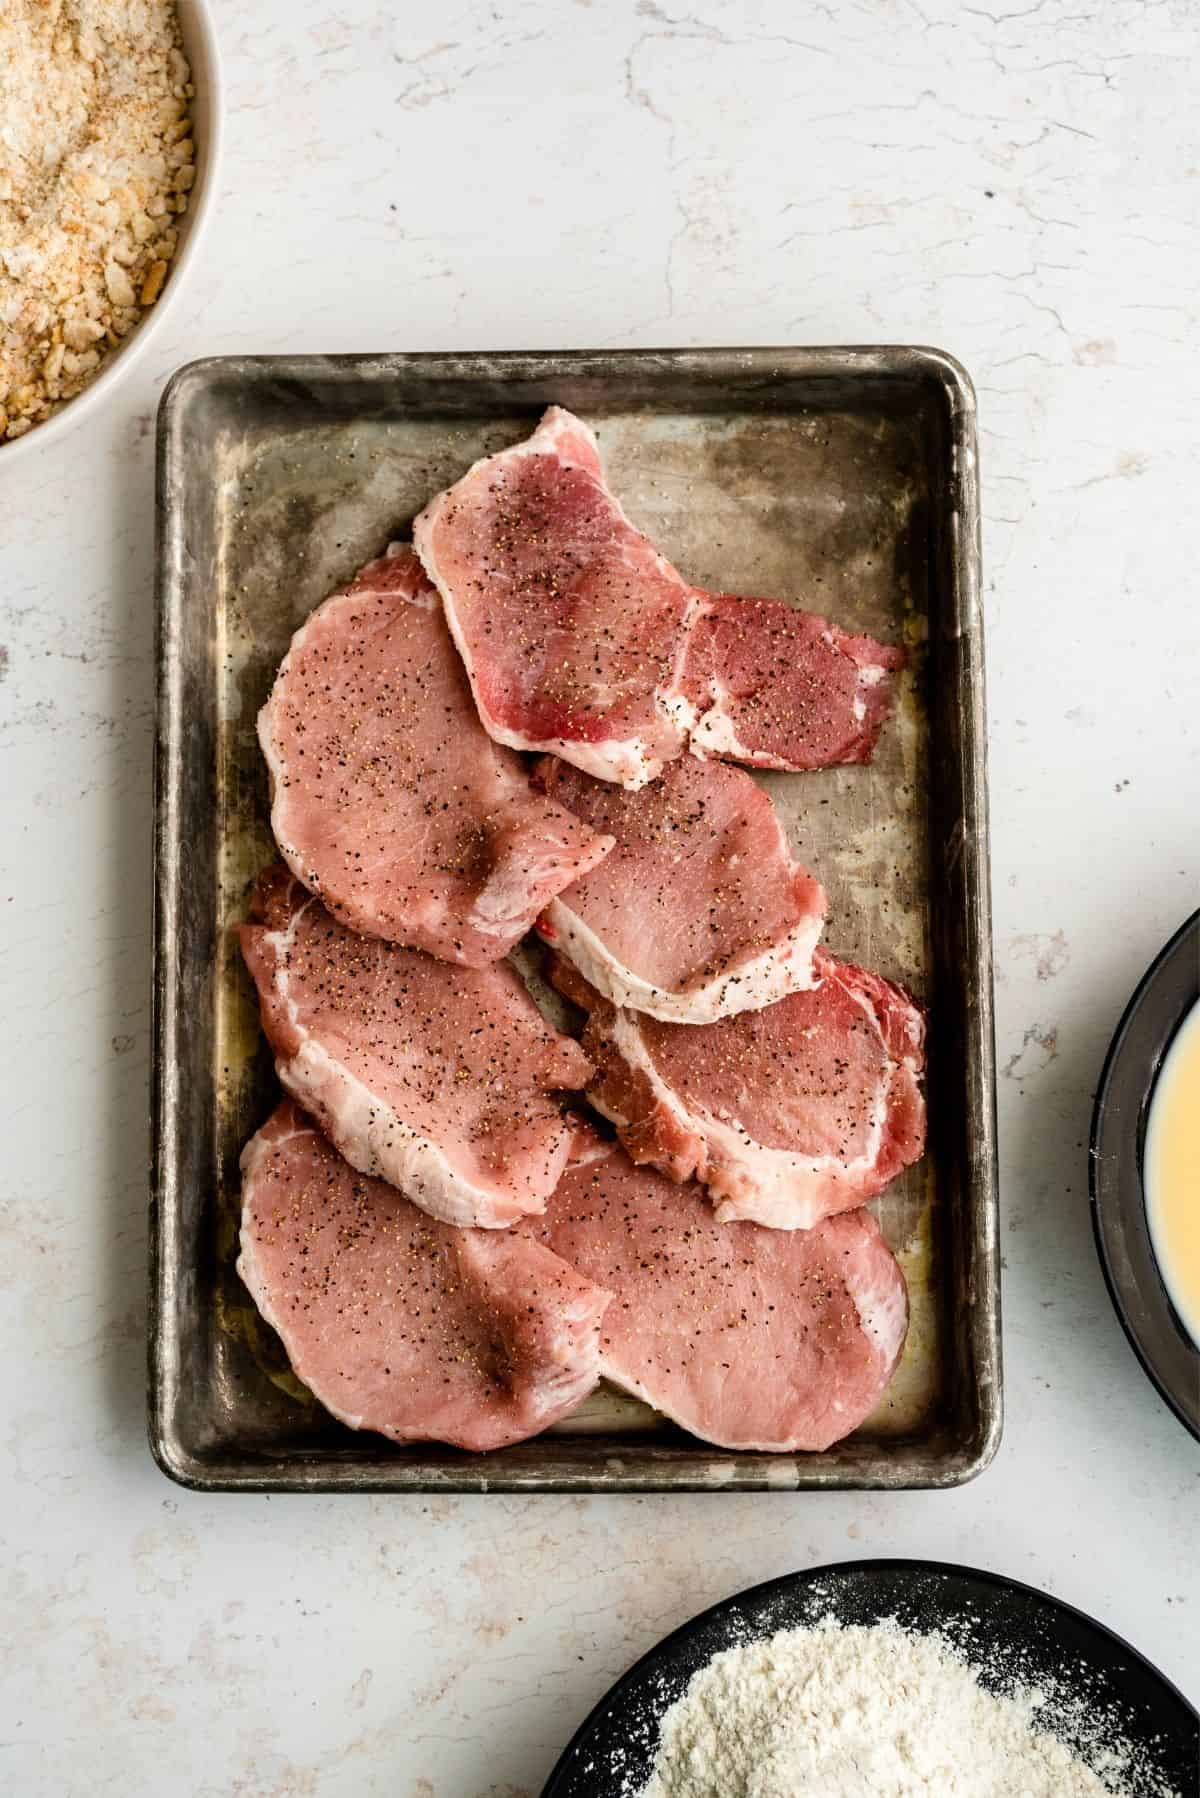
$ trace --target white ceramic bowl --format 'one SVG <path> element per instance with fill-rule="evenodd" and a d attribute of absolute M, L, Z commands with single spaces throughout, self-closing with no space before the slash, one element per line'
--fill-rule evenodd
<path fill-rule="evenodd" d="M 0 443 L 0 480 L 19 458 L 32 456 L 65 436 L 78 422 L 107 403 L 152 338 L 160 332 L 164 316 L 170 312 L 198 257 L 219 178 L 223 108 L 218 54 L 209 5 L 203 0 L 177 0 L 180 26 L 196 92 L 193 104 L 194 133 L 196 145 L 196 175 L 187 211 L 178 221 L 178 244 L 161 295 L 126 339 L 113 351 L 94 380 L 49 419 L 18 438 Z"/>

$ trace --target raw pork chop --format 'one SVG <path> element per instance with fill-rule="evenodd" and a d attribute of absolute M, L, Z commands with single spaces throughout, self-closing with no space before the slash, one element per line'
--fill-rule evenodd
<path fill-rule="evenodd" d="M 681 751 L 687 735 L 678 714 L 687 624 L 696 602 L 693 590 L 631 523 L 605 481 L 596 440 L 586 425 L 560 407 L 551 407 L 529 440 L 475 464 L 458 483 L 432 501 L 414 523 L 414 543 L 445 604 L 447 618 L 466 665 L 483 724 L 498 741 L 523 749 L 552 750 L 599 778 L 639 787 Z"/>
<path fill-rule="evenodd" d="M 697 1183 L 677 1186 L 655 1171 L 636 1168 L 618 1146 L 597 1144 L 569 1168 L 544 1217 L 519 1226 L 596 1283 L 617 1294 L 601 1326 L 601 1370 L 606 1376 L 703 1439 L 731 1449 L 824 1449 L 856 1428 L 876 1405 L 898 1361 L 907 1328 L 907 1295 L 903 1276 L 870 1213 L 862 1209 L 828 1219 L 811 1231 L 779 1232 L 748 1223 L 720 1224 Z"/>
<path fill-rule="evenodd" d="M 295 1373 L 331 1413 L 352 1428 L 369 1428 L 399 1441 L 432 1439 L 475 1450 L 494 1449 L 533 1435 L 572 1410 L 596 1386 L 599 1374 L 599 1327 L 610 1296 L 534 1240 L 437 1224 L 382 1182 L 356 1175 L 299 1109 L 285 1101 L 247 1146 L 242 1156 L 243 1204 L 238 1270 L 264 1319 L 280 1334 Z"/>
<path fill-rule="evenodd" d="M 770 1002 L 813 981 L 812 956 L 826 912 L 825 894 L 818 882 L 794 861 L 769 798 L 748 774 L 729 766 L 688 756 L 670 765 L 654 785 L 635 792 L 597 781 L 549 757 L 538 764 L 536 779 L 546 792 L 594 828 L 617 839 L 610 857 L 550 903 L 537 930 L 609 1000 L 665 1020 L 697 1025 Z"/>
<path fill-rule="evenodd" d="M 357 935 L 336 920 L 277 864 L 261 877 L 254 907 L 260 921 L 240 927 L 243 952 L 258 989 L 263 1020 L 283 1086 L 315 1116 L 348 1161 L 361 1172 L 384 1177 L 427 1213 L 451 1224 L 502 1228 L 529 1211 L 541 1211 L 568 1160 L 573 1125 L 564 1117 L 556 1092 L 585 1085 L 591 1066 L 577 1042 L 553 1032 L 508 964 L 462 971 L 410 949 Z"/>
<path fill-rule="evenodd" d="M 679 1182 L 695 1176 L 706 1184 L 720 1222 L 744 1218 L 779 1229 L 811 1228 L 823 1217 L 858 1206 L 873 1197 L 924 1150 L 925 1111 L 918 1080 L 923 1066 L 924 1023 L 920 1010 L 899 986 L 817 950 L 817 987 L 703 1027 L 670 1024 L 612 1006 L 557 957 L 550 971 L 556 987 L 590 1013 L 582 1045 L 597 1069 L 587 1097 L 612 1122 L 634 1162 L 651 1164 Z"/>
<path fill-rule="evenodd" d="M 486 728 L 500 743 L 554 752 L 595 777 L 638 788 L 692 742 L 698 753 L 797 770 L 868 758 L 892 697 L 888 672 L 902 664 L 903 654 L 775 601 L 712 595 L 691 587 L 632 524 L 606 482 L 596 440 L 586 425 L 560 407 L 551 407 L 529 440 L 475 464 L 459 482 L 433 500 L 414 524 L 415 545 L 442 598 Z"/>
<path fill-rule="evenodd" d="M 798 610 L 776 600 L 704 594 L 704 604 L 694 621 L 685 664 L 685 689 L 697 716 L 690 736 L 692 751 L 764 767 L 797 771 L 868 761 L 894 699 L 892 673 L 904 665 L 904 651 L 863 636 L 850 636 L 821 617 Z"/>
<path fill-rule="evenodd" d="M 532 792 L 517 756 L 493 743 L 482 729 L 435 594 L 411 551 L 398 546 L 363 568 L 347 590 L 329 598 L 294 636 L 258 725 L 272 780 L 272 824 L 281 852 L 295 874 L 344 922 L 357 930 L 418 947 L 449 961 L 479 968 L 503 956 L 552 896 L 602 858 L 608 845 L 560 808 Z"/>

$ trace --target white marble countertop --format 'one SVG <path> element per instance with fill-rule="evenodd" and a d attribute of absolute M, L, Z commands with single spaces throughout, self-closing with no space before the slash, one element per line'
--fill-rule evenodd
<path fill-rule="evenodd" d="M 4 1021 L 9 1069 L 0 1318 L 10 1383 L 4 1463 L 0 1785 L 23 1798 L 111 1792 L 205 1798 L 527 1798 L 592 1700 L 651 1641 L 713 1599 L 794 1567 L 871 1553 L 943 1557 L 1012 1573 L 1092 1610 L 1200 1697 L 1200 1450 L 1153 1395 L 1112 1315 L 1092 1249 L 1084 1142 L 1103 1047 L 1138 974 L 1197 899 L 1197 292 L 1200 287 L 1200 117 L 1193 100 L 1200 17 L 1190 0 L 1042 0 L 974 7 L 943 0 L 749 0 L 738 8 L 683 0 L 529 0 L 329 6 L 328 0 L 217 1 L 230 108 L 223 197 L 204 258 L 159 342 L 109 410 L 1 478 Z M 152 711 L 153 408 L 172 367 L 204 352 L 863 342 L 932 342 L 958 354 L 978 383 L 982 429 L 1002 1152 L 1007 1432 L 996 1464 L 971 1487 L 943 1494 L 587 1499 L 201 1498 L 170 1486 L 149 1460 L 143 1415 Z"/>

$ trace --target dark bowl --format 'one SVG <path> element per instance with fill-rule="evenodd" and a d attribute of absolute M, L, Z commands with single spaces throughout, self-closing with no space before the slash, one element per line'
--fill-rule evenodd
<path fill-rule="evenodd" d="M 1101 1263 L 1114 1306 L 1141 1364 L 1162 1397 L 1189 1431 L 1200 1441 L 1200 1353 L 1174 1310 L 1153 1252 L 1146 1211 L 1142 1164 L 1151 1097 L 1161 1064 L 1183 1019 L 1200 998 L 1200 910 L 1171 938 L 1144 976 L 1119 1023 L 1102 1072 L 1092 1123 L 1089 1175 L 1093 1224 Z"/>
<path fill-rule="evenodd" d="M 1008 1680 L 1048 1690 L 1040 1725 L 1074 1748 L 1087 1748 L 1088 1718 L 1101 1722 L 1109 1738 L 1122 1737 L 1138 1759 L 1127 1788 L 1139 1798 L 1160 1790 L 1192 1794 L 1200 1750 L 1200 1718 L 1185 1697 L 1131 1646 L 1100 1624 L 1044 1592 L 995 1574 L 935 1562 L 877 1559 L 837 1564 L 788 1575 L 738 1595 L 697 1616 L 658 1644 L 615 1685 L 581 1726 L 545 1785 L 541 1798 L 609 1798 L 639 1792 L 651 1773 L 662 1716 L 714 1654 L 786 1628 L 812 1626 L 831 1613 L 843 1624 L 869 1626 L 892 1618 L 918 1632 L 965 1633 L 983 1686 L 1003 1690 Z"/>

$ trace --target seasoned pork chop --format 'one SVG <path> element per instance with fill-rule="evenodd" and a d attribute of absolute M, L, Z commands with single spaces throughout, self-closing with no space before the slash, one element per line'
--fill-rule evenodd
<path fill-rule="evenodd" d="M 496 1228 L 543 1208 L 568 1160 L 572 1131 L 557 1094 L 585 1085 L 591 1066 L 577 1043 L 551 1029 L 508 964 L 460 970 L 413 950 L 351 932 L 277 864 L 261 877 L 254 903 L 258 921 L 240 927 L 242 950 L 259 992 L 263 1022 L 283 1085 L 320 1123 L 348 1161 L 359 1171 L 384 1177 L 427 1213 L 451 1224 Z"/>
<path fill-rule="evenodd" d="M 732 767 L 687 756 L 669 765 L 656 783 L 635 792 L 593 779 L 549 757 L 538 763 L 535 778 L 546 793 L 617 844 L 605 861 L 554 899 L 536 925 L 540 934 L 610 1001 L 670 1021 L 697 1025 L 765 1004 L 813 982 L 812 956 L 827 911 L 824 891 L 816 880 L 794 861 L 769 798 L 748 774 Z"/>
<path fill-rule="evenodd" d="M 867 759 L 892 698 L 888 672 L 901 664 L 903 654 L 866 638 L 849 637 L 823 620 L 775 601 L 709 594 L 692 587 L 631 523 L 606 481 L 595 437 L 581 419 L 552 406 L 528 440 L 475 464 L 454 486 L 431 501 L 414 525 L 415 545 L 442 598 L 486 729 L 500 742 L 525 750 L 552 751 L 594 777 L 636 788 L 654 777 L 691 742 L 697 752 L 777 768 L 809 768 Z"/>
<path fill-rule="evenodd" d="M 638 787 L 681 751 L 686 735 L 677 718 L 687 624 L 695 599 L 691 588 L 632 524 L 606 483 L 596 440 L 586 425 L 560 407 L 551 407 L 529 440 L 475 464 L 454 486 L 434 499 L 413 524 L 414 543 L 445 604 L 447 618 L 467 668 L 483 724 L 498 741 L 517 748 L 555 751 L 597 777 Z"/>
<path fill-rule="evenodd" d="M 818 950 L 815 960 L 819 984 L 766 1007 L 699 1027 L 667 1023 L 614 1006 L 588 986 L 574 968 L 555 957 L 550 976 L 560 991 L 590 1012 L 582 1045 L 597 1070 L 587 1096 L 614 1125 L 634 1162 L 653 1165 L 678 1182 L 695 1177 L 706 1184 L 719 1221 L 746 1219 L 779 1229 L 811 1228 L 824 1217 L 859 1206 L 877 1194 L 924 1150 L 925 1114 L 919 1079 L 923 1066 L 924 1023 L 921 1012 L 902 988 Z"/>
<path fill-rule="evenodd" d="M 692 751 L 768 768 L 797 771 L 868 761 L 894 701 L 894 672 L 904 665 L 904 652 L 868 637 L 848 635 L 821 617 L 770 599 L 708 594 L 696 616 L 688 644 L 683 684 L 697 716 L 690 738 Z"/>
<path fill-rule="evenodd" d="M 285 1101 L 247 1146 L 242 1156 L 243 1203 L 238 1270 L 265 1320 L 279 1333 L 296 1374 L 331 1413 L 352 1428 L 372 1429 L 398 1441 L 435 1440 L 474 1450 L 495 1449 L 531 1436 L 570 1412 L 598 1384 L 600 1323 L 611 1297 L 538 1242 L 513 1235 L 454 1228 L 435 1222 L 385 1184 L 354 1173 L 298 1108 Z"/>
<path fill-rule="evenodd" d="M 676 1185 L 655 1171 L 635 1167 L 619 1146 L 597 1143 L 569 1168 L 544 1217 L 519 1226 L 585 1276 L 617 1295 L 601 1326 L 601 1372 L 699 1437 L 729 1449 L 792 1450 L 826 1448 L 855 1429 L 877 1404 L 897 1364 L 907 1328 L 907 1295 L 903 1276 L 869 1211 L 846 1212 L 808 1231 L 769 1231 L 747 1222 L 719 1223 L 698 1184 Z"/>
<path fill-rule="evenodd" d="M 435 594 L 411 551 L 396 545 L 388 555 L 364 567 L 347 590 L 328 599 L 296 634 L 259 719 L 259 737 L 271 774 L 273 831 L 289 868 L 341 921 L 364 933 L 417 947 L 446 960 L 479 968 L 504 956 L 552 896 L 601 859 L 609 846 L 590 829 L 531 789 L 518 757 L 494 743 L 482 728 Z"/>

